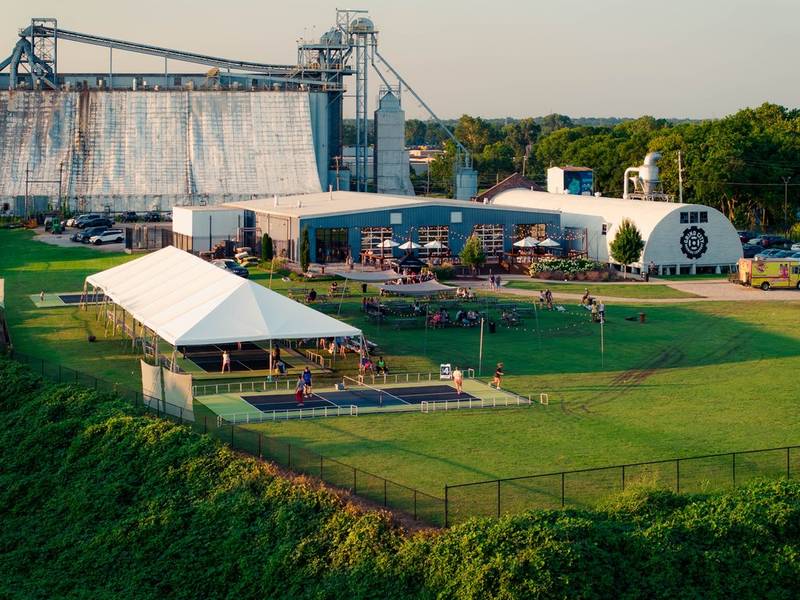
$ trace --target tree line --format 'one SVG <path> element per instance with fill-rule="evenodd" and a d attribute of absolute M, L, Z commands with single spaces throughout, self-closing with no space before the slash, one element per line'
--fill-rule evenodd
<path fill-rule="evenodd" d="M 800 171 L 800 111 L 766 103 L 756 108 L 746 108 L 720 119 L 699 121 L 662 119 L 644 116 L 637 119 L 579 120 L 557 114 L 525 119 L 487 119 L 465 115 L 448 123 L 457 138 L 469 151 L 479 175 L 479 189 L 483 191 L 511 173 L 518 172 L 539 183 L 545 184 L 547 167 L 566 165 L 586 166 L 594 169 L 594 190 L 606 196 L 622 196 L 624 169 L 640 165 L 648 151 L 660 151 L 663 156 L 659 164 L 665 192 L 677 198 L 679 189 L 678 154 L 681 158 L 684 201 L 704 204 L 719 209 L 741 228 L 781 230 L 790 228 L 798 219 Z M 435 122 L 410 119 L 406 122 L 406 142 L 408 146 L 427 145 L 443 148 L 445 153 L 432 162 L 430 176 L 412 177 L 417 193 L 453 194 L 453 167 L 456 160 L 456 146 Z"/>

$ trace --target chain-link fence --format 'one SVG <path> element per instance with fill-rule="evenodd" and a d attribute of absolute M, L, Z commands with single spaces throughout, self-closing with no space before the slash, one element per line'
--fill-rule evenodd
<path fill-rule="evenodd" d="M 456 524 L 475 516 L 498 516 L 534 509 L 575 508 L 590 507 L 614 494 L 635 486 L 669 490 L 679 493 L 700 493 L 728 491 L 757 478 L 776 479 L 797 477 L 800 472 L 800 445 L 776 448 L 716 454 L 536 475 L 445 486 L 445 526 Z"/>
<path fill-rule="evenodd" d="M 434 496 L 324 456 L 303 447 L 286 442 L 253 429 L 225 422 L 212 415 L 201 415 L 190 413 L 188 409 L 146 396 L 141 393 L 44 359 L 13 352 L 11 358 L 28 366 L 45 379 L 58 383 L 72 383 L 103 391 L 113 392 L 135 407 L 163 418 L 190 426 L 197 432 L 211 435 L 237 450 L 275 463 L 294 472 L 316 477 L 338 488 L 345 490 L 382 506 L 405 513 L 417 520 L 433 525 L 441 526 L 444 521 L 444 500 Z"/>

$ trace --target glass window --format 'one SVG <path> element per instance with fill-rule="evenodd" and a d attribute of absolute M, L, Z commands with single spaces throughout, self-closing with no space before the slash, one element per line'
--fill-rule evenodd
<path fill-rule="evenodd" d="M 495 256 L 502 253 L 504 249 L 504 234 L 503 225 L 475 225 L 472 232 L 480 239 L 485 253 L 489 256 Z"/>
<path fill-rule="evenodd" d="M 688 223 L 689 221 L 689 213 L 687 212 L 681 212 L 680 215 L 680 223 Z"/>
<path fill-rule="evenodd" d="M 690 212 L 690 223 L 697 223 L 698 221 L 698 212 L 694 211 L 692 212 Z"/>
<path fill-rule="evenodd" d="M 458 224 L 463 222 L 463 215 L 461 211 L 452 211 L 450 217 L 451 215 L 450 222 L 453 224 Z"/>
<path fill-rule="evenodd" d="M 316 262 L 320 263 L 341 262 L 345 261 L 350 251 L 347 228 L 318 228 L 316 231 Z"/>
<path fill-rule="evenodd" d="M 402 223 L 402 213 L 398 212 L 394 212 L 390 213 L 390 224 L 393 225 L 401 225 Z"/>
<path fill-rule="evenodd" d="M 516 241 L 528 236 L 532 237 L 539 240 L 544 240 L 547 236 L 547 225 L 543 223 L 539 223 L 535 224 L 518 224 L 514 225 L 514 240 Z"/>
<path fill-rule="evenodd" d="M 375 255 L 381 255 L 392 256 L 392 248 L 385 248 L 381 245 L 384 241 L 392 238 L 393 231 L 391 227 L 367 227 L 361 229 L 361 252 L 370 252 Z"/>
<path fill-rule="evenodd" d="M 608 224 L 604 223 L 603 223 L 601 227 L 601 235 L 605 236 L 606 234 L 607 236 L 608 228 Z"/>
<path fill-rule="evenodd" d="M 701 211 L 699 214 L 699 222 L 702 223 L 707 223 L 708 221 L 708 212 L 706 211 Z"/>
<path fill-rule="evenodd" d="M 417 243 L 423 246 L 419 251 L 420 256 L 438 256 L 440 257 L 449 256 L 449 227 L 445 225 L 435 225 L 433 226 L 422 226 L 418 228 L 418 239 Z M 437 249 L 433 248 L 425 248 L 425 244 L 436 241 L 442 244 L 442 248 Z"/>

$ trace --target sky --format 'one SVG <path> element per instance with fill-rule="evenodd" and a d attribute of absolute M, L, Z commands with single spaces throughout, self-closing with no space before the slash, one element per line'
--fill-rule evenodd
<path fill-rule="evenodd" d="M 796 0 L 671 0 L 667 2 L 635 2 L 627 0 L 402 0 L 365 0 L 347 7 L 367 9 L 379 32 L 379 49 L 440 117 L 449 118 L 467 114 L 491 117 L 537 116 L 555 112 L 573 116 L 715 118 L 767 101 L 797 108 L 800 88 L 793 61 L 798 49 L 795 23 L 800 22 L 800 3 Z M 335 23 L 336 2 L 305 0 L 146 0 L 110 2 L 106 0 L 34 0 L 5 4 L 0 25 L 0 58 L 10 54 L 19 30 L 34 16 L 57 17 L 60 28 L 231 58 L 282 64 L 295 64 L 298 38 L 317 38 Z M 59 45 L 60 72 L 107 71 L 109 53 L 104 49 L 64 42 Z M 162 59 L 114 52 L 114 71 L 163 71 Z M 425 118 L 426 112 L 407 94 L 402 98 L 407 118 Z M 170 71 L 198 72 L 203 68 L 173 64 Z M 371 73 L 371 108 L 377 93 L 377 77 Z"/>

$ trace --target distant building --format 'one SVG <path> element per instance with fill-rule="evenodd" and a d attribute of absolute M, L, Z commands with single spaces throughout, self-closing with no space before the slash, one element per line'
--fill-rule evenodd
<path fill-rule="evenodd" d="M 494 197 L 503 192 L 513 189 L 520 189 L 536 191 L 545 191 L 542 186 L 518 173 L 514 173 L 482 193 L 477 196 L 474 200 L 487 203 L 492 201 Z"/>
<path fill-rule="evenodd" d="M 592 169 L 586 167 L 572 166 L 565 166 L 563 167 L 552 167 L 547 170 L 547 191 L 555 194 L 592 195 L 593 191 L 593 173 Z"/>

